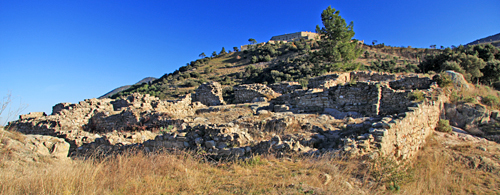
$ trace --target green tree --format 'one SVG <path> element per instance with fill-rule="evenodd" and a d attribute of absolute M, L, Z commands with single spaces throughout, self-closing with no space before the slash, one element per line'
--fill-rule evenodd
<path fill-rule="evenodd" d="M 363 50 L 356 45 L 358 41 L 352 39 L 354 35 L 353 26 L 352 20 L 348 26 L 345 20 L 339 15 L 339 11 L 334 9 L 330 6 L 322 12 L 321 17 L 324 27 L 320 28 L 318 24 L 316 27 L 316 31 L 321 35 L 321 40 L 320 44 L 321 48 L 319 52 L 324 57 L 329 61 L 335 63 L 350 63 L 359 57 L 362 51 Z"/>
<path fill-rule="evenodd" d="M 206 57 L 205 53 L 203 51 L 199 56 L 199 57 L 204 58 Z"/>
<path fill-rule="evenodd" d="M 251 43 L 249 44 L 253 44 L 252 45 L 257 43 L 257 41 L 255 39 L 251 38 L 247 40 Z"/>
<path fill-rule="evenodd" d="M 234 52 L 239 52 L 239 48 L 237 47 L 233 47 Z"/>
<path fill-rule="evenodd" d="M 212 57 L 217 57 L 217 52 L 215 50 L 212 54 Z"/>
<path fill-rule="evenodd" d="M 226 54 L 227 53 L 224 47 L 222 47 L 222 49 L 219 54 L 219 55 Z"/>

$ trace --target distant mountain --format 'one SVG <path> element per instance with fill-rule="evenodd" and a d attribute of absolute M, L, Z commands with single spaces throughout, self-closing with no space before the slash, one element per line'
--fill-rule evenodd
<path fill-rule="evenodd" d="M 465 45 L 470 45 L 483 44 L 490 43 L 495 46 L 500 48 L 500 33 L 498 33 L 498 34 L 486 37 L 486 38 L 479 39 Z"/>
<path fill-rule="evenodd" d="M 128 89 L 134 85 L 124 85 L 126 86 L 122 86 L 115 89 L 99 97 L 98 99 L 108 98 L 113 95 L 120 92 L 125 90 Z M 157 79 L 158 78 L 151 77 L 147 77 L 134 84 L 135 85 L 139 85 L 139 84 L 151 82 Z"/>

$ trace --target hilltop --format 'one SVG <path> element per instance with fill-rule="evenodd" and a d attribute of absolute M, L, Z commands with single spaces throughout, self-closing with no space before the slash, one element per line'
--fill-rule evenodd
<path fill-rule="evenodd" d="M 465 45 L 471 45 L 484 44 L 488 44 L 488 43 L 493 45 L 497 47 L 498 48 L 500 48 L 500 33 L 493 35 L 483 38 L 473 41 Z"/>
<path fill-rule="evenodd" d="M 112 96 L 122 91 L 129 89 L 133 85 L 127 85 L 119 87 L 99 97 L 98 99 L 107 98 Z M 153 81 L 157 79 L 158 78 L 151 77 L 147 77 L 134 84 L 135 85 L 139 85 L 144 83 L 148 83 Z"/>

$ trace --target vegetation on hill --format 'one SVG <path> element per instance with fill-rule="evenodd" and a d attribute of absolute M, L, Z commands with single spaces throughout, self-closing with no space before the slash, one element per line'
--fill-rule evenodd
<path fill-rule="evenodd" d="M 476 45 L 467 47 L 461 46 L 454 49 L 447 48 L 438 53 L 431 55 L 427 55 L 422 63 L 419 64 L 420 70 L 425 73 L 432 71 L 437 72 L 441 72 L 447 70 L 453 70 L 462 73 L 468 81 L 476 83 L 481 83 L 490 85 L 496 82 L 500 81 L 500 50 L 490 44 L 484 45 Z"/>

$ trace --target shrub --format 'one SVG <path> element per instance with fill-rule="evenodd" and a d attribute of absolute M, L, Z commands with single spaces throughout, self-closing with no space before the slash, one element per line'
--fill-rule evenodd
<path fill-rule="evenodd" d="M 498 97 L 491 95 L 487 95 L 487 96 L 482 98 L 481 102 L 489 106 L 492 106 L 493 107 L 499 104 L 499 100 Z"/>
<path fill-rule="evenodd" d="M 449 123 L 449 120 L 441 119 L 438 122 L 438 123 L 436 127 L 436 131 L 442 132 L 446 132 L 448 133 L 452 131 L 452 128 Z"/>
<path fill-rule="evenodd" d="M 436 81 L 439 86 L 443 88 L 451 85 L 453 81 L 451 80 L 450 76 L 443 72 L 439 74 L 434 76 L 433 79 L 434 80 Z"/>
<path fill-rule="evenodd" d="M 422 91 L 417 90 L 412 92 L 411 91 L 408 95 L 408 98 L 412 101 L 416 102 L 420 102 L 424 100 L 425 99 L 424 94 Z"/>

